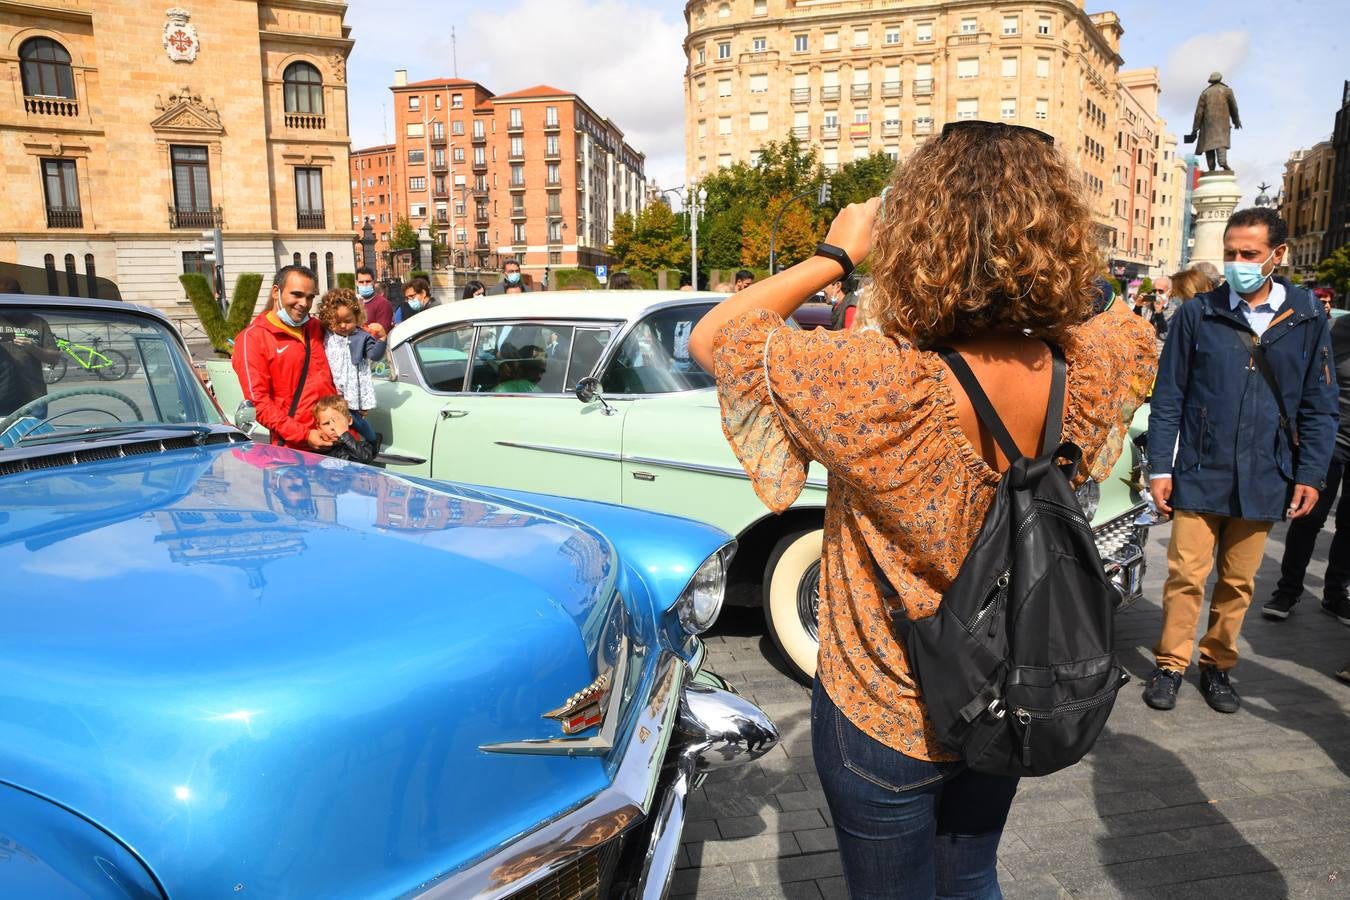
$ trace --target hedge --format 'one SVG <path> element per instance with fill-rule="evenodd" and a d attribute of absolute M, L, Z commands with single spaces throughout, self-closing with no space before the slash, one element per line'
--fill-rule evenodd
<path fill-rule="evenodd" d="M 341 289 L 355 290 L 356 284 L 355 277 L 355 273 L 342 272 L 337 274 L 337 287 Z"/>
<path fill-rule="evenodd" d="M 185 273 L 178 277 L 214 349 L 221 355 L 229 356 L 232 351 L 232 339 L 251 321 L 262 281 L 262 275 L 255 273 L 242 273 L 237 278 L 227 314 L 223 315 L 211 289 L 209 280 L 201 273 Z"/>
<path fill-rule="evenodd" d="M 550 271 L 550 290 L 586 290 L 597 289 L 601 287 L 592 269 L 576 268 L 555 268 Z"/>

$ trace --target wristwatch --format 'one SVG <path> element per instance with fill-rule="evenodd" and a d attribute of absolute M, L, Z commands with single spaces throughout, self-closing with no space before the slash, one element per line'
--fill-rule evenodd
<path fill-rule="evenodd" d="M 825 257 L 834 261 L 841 265 L 843 272 L 840 281 L 848 279 L 855 269 L 854 263 L 843 249 L 823 242 L 817 245 L 815 255 Z"/>

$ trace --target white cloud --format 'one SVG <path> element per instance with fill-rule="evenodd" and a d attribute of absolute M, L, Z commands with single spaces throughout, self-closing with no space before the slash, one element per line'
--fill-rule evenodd
<path fill-rule="evenodd" d="M 427 5 L 406 0 L 353 4 L 348 16 L 356 43 L 351 62 L 353 142 L 356 148 L 386 141 L 385 128 L 374 111 L 388 104 L 394 68 L 407 68 L 412 81 L 452 75 L 450 24 L 455 23 L 459 75 L 476 80 L 495 93 L 508 93 L 542 83 L 579 94 L 596 112 L 613 120 L 633 147 L 647 154 L 647 175 L 669 185 L 683 181 L 683 54 L 684 22 L 678 11 L 653 9 L 633 0 L 521 0 L 509 6 L 476 7 L 466 15 L 457 14 L 457 3 L 428 17 Z M 425 31 L 409 27 L 418 20 L 426 20 Z"/>
<path fill-rule="evenodd" d="M 1248 56 L 1251 39 L 1247 31 L 1227 31 L 1197 35 L 1172 48 L 1160 72 L 1162 91 L 1161 105 L 1165 118 L 1176 123 L 1175 128 L 1182 133 L 1189 132 L 1196 99 L 1206 86 L 1211 72 L 1218 71 L 1223 74 L 1227 84 L 1233 85 L 1240 76 Z"/>

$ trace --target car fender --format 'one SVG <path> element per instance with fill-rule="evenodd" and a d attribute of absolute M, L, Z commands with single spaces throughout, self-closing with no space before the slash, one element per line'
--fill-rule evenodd
<path fill-rule="evenodd" d="M 0 783 L 0 897 L 41 897 L 50 900 L 151 900 L 163 900 L 166 895 L 152 873 L 130 849 L 90 820 L 56 803 L 14 785 Z"/>

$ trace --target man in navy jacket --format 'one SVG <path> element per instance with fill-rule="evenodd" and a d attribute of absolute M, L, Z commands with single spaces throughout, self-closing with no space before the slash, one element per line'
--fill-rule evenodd
<path fill-rule="evenodd" d="M 1163 603 L 1163 633 L 1154 649 L 1157 665 L 1144 691 L 1144 702 L 1156 709 L 1173 709 L 1183 673 L 1191 661 L 1206 580 L 1217 556 L 1219 571 L 1210 606 L 1209 624 L 1199 646 L 1200 687 L 1212 709 L 1234 713 L 1241 705 L 1227 674 L 1237 661 L 1237 636 L 1250 603 L 1268 532 L 1275 521 L 1309 515 L 1324 488 L 1338 423 L 1336 383 L 1326 316 L 1309 293 L 1272 274 L 1286 253 L 1286 224 L 1272 209 L 1254 208 L 1238 211 L 1229 220 L 1224 237 L 1225 285 L 1187 301 L 1173 318 L 1160 362 L 1149 422 L 1153 499 L 1162 512 L 1174 515 Z"/>

